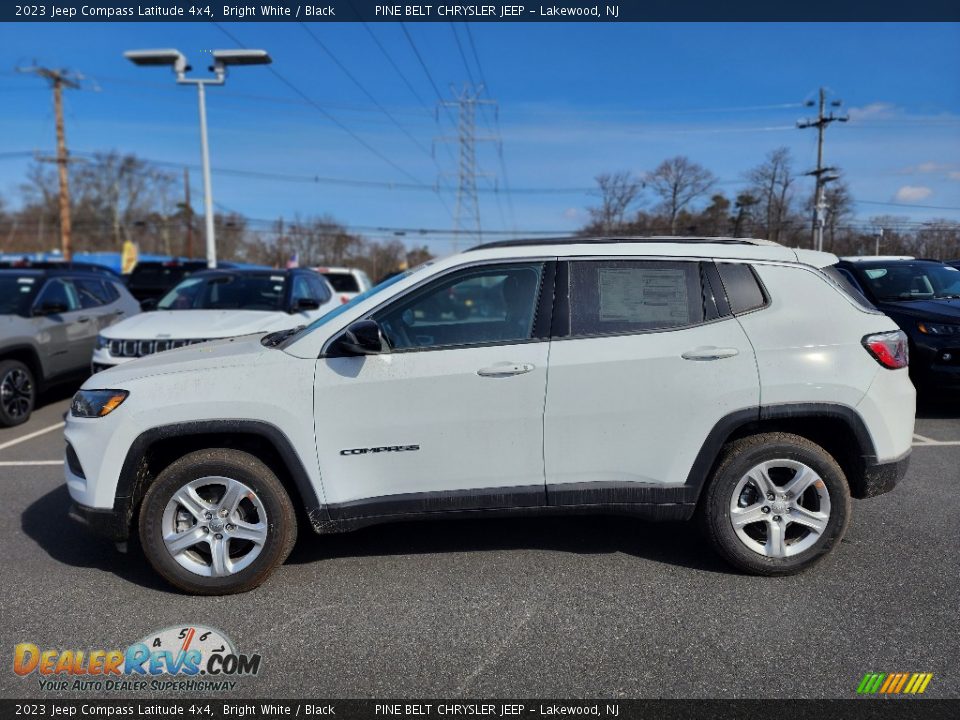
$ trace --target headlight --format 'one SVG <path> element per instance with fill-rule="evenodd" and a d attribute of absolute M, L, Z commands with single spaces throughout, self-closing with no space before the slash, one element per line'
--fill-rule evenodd
<path fill-rule="evenodd" d="M 105 349 L 109 344 L 110 340 L 102 335 L 98 335 L 96 341 L 96 349 L 99 350 Z"/>
<path fill-rule="evenodd" d="M 75 417 L 88 418 L 104 417 L 120 406 L 129 395 L 128 391 L 120 390 L 80 390 L 75 394 L 71 406 L 71 415 Z"/>
<path fill-rule="evenodd" d="M 941 336 L 960 335 L 960 325 L 948 324 L 941 324 L 922 322 L 918 322 L 918 330 L 922 333 L 929 335 Z"/>

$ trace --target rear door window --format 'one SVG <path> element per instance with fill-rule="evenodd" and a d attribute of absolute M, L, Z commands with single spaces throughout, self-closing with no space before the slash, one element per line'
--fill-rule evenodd
<path fill-rule="evenodd" d="M 324 273 L 324 275 L 335 291 L 339 293 L 356 293 L 361 292 L 357 279 L 350 273 Z"/>
<path fill-rule="evenodd" d="M 699 263 L 695 262 L 632 260 L 584 260 L 571 262 L 569 280 L 570 336 L 587 336 L 636 333 L 689 326 L 702 323 L 705 318 Z"/>

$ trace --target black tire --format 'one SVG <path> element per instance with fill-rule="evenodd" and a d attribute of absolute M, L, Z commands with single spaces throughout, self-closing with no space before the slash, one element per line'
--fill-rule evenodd
<path fill-rule="evenodd" d="M 29 367 L 20 361 L 14 360 L 5 360 L 0 363 L 0 427 L 12 427 L 25 423 L 29 418 L 35 406 L 37 392 L 35 379 Z"/>
<path fill-rule="evenodd" d="M 141 505 L 139 524 L 139 534 L 144 553 L 155 570 L 174 586 L 189 593 L 200 595 L 222 595 L 246 592 L 260 586 L 278 565 L 282 564 L 290 553 L 296 541 L 297 523 L 295 511 L 288 494 L 276 475 L 261 461 L 249 453 L 230 449 L 209 449 L 193 452 L 179 459 L 166 468 L 150 486 Z M 266 538 L 259 553 L 249 565 L 235 573 L 217 577 L 198 574 L 181 565 L 168 550 L 163 538 L 163 519 L 165 510 L 173 495 L 189 483 L 203 477 L 226 477 L 244 484 L 256 494 L 266 513 Z"/>
<path fill-rule="evenodd" d="M 722 557 L 739 569 L 752 574 L 769 576 L 794 574 L 808 569 L 820 561 L 838 545 L 845 532 L 850 516 L 850 496 L 848 483 L 842 470 L 834 458 L 820 446 L 800 436 L 784 433 L 765 433 L 734 441 L 726 449 L 700 501 L 698 512 L 701 529 Z M 823 482 L 829 495 L 830 513 L 824 529 L 810 547 L 794 555 L 783 557 L 771 557 L 749 547 L 735 531 L 730 509 L 734 493 L 742 478 L 759 464 L 770 460 L 784 460 L 800 462 L 812 469 Z M 796 532 L 809 534 L 809 530 L 800 525 Z M 787 520 L 784 529 L 790 524 L 790 515 L 781 515 Z"/>

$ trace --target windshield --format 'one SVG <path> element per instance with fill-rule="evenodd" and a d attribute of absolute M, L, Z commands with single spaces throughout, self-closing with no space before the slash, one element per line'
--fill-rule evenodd
<path fill-rule="evenodd" d="M 284 309 L 283 304 L 285 292 L 285 274 L 258 273 L 256 274 L 221 274 L 210 276 L 192 276 L 183 280 L 159 301 L 157 308 L 163 310 L 214 309 L 279 311 Z"/>
<path fill-rule="evenodd" d="M 135 267 L 128 280 L 128 287 L 171 287 L 181 280 L 188 271 L 183 265 L 170 266 L 141 264 Z"/>
<path fill-rule="evenodd" d="M 960 270 L 949 266 L 930 263 L 900 263 L 885 265 L 873 265 L 859 269 L 858 275 L 876 297 L 881 301 L 923 300 L 953 298 L 960 297 Z"/>
<path fill-rule="evenodd" d="M 39 287 L 42 283 L 42 279 L 38 277 L 5 273 L 0 276 L 0 315 L 16 314 L 27 317 L 34 298 Z"/>

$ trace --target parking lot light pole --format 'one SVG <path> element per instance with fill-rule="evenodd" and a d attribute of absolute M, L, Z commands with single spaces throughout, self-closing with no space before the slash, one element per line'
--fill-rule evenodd
<path fill-rule="evenodd" d="M 217 264 L 213 205 L 206 112 L 205 85 L 221 85 L 225 84 L 228 65 L 244 65 L 267 64 L 273 62 L 266 51 L 253 49 L 219 50 L 212 51 L 214 62 L 210 69 L 214 74 L 214 78 L 187 78 L 186 73 L 192 69 L 187 63 L 186 57 L 176 49 L 160 49 L 158 50 L 136 50 L 124 52 L 124 56 L 135 64 L 143 66 L 171 66 L 176 76 L 176 83 L 196 85 L 198 94 L 204 193 L 205 227 L 207 259 L 208 267 L 215 268 Z"/>

